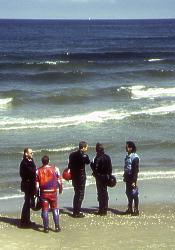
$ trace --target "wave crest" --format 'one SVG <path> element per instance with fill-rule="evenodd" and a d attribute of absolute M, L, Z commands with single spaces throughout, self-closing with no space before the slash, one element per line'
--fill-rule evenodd
<path fill-rule="evenodd" d="M 127 88 L 130 90 L 131 94 L 131 98 L 134 99 L 139 99 L 146 98 L 151 99 L 165 97 L 175 97 L 175 87 L 163 88 L 154 87 L 150 88 L 145 87 L 145 86 L 140 85 L 138 86 L 134 86 Z"/>
<path fill-rule="evenodd" d="M 141 115 L 164 115 L 173 112 L 175 112 L 175 104 L 161 106 L 153 108 L 148 108 L 138 111 L 128 112 L 130 111 L 121 111 L 113 109 L 102 111 L 95 111 L 90 113 L 78 115 L 70 116 L 56 116 L 48 118 L 38 119 L 37 117 L 37 119 L 17 118 L 3 117 L 3 118 L 0 122 L 0 130 L 4 130 L 35 129 L 61 128 L 72 126 L 86 125 L 91 124 L 98 124 L 110 121 L 118 121 L 131 117 Z"/>
<path fill-rule="evenodd" d="M 3 107 L 9 104 L 13 101 L 13 98 L 1 98 L 0 101 L 0 107 Z"/>

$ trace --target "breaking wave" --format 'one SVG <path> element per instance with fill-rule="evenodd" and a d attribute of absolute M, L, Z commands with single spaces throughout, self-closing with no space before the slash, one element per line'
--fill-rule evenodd
<path fill-rule="evenodd" d="M 168 105 L 151 108 L 147 108 L 139 111 L 126 112 L 113 109 L 111 109 L 103 111 L 95 111 L 90 113 L 82 114 L 71 116 L 56 116 L 48 118 L 35 119 L 19 118 L 3 117 L 0 122 L 0 130 L 8 130 L 31 129 L 39 129 L 58 128 L 62 128 L 72 126 L 74 126 L 92 124 L 97 124 L 106 122 L 111 121 L 119 121 L 124 119 L 128 117 L 131 117 L 141 115 L 165 115 L 172 112 L 175 112 L 175 104 L 170 104 L 172 105 Z"/>

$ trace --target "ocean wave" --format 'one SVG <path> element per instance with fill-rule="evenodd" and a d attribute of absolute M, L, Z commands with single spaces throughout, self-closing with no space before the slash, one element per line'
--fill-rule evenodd
<path fill-rule="evenodd" d="M 175 97 L 175 87 L 162 88 L 156 87 L 150 88 L 140 85 L 136 86 L 129 87 L 130 91 L 131 89 L 131 98 L 134 99 L 138 99 L 147 98 L 151 99 L 165 97 Z"/>
<path fill-rule="evenodd" d="M 20 194 L 15 194 L 13 195 L 8 195 L 0 197 L 0 200 L 4 200 L 15 199 L 21 198 L 25 195 L 22 194 L 18 195 Z"/>
<path fill-rule="evenodd" d="M 81 124 L 92 123 L 100 123 L 109 120 L 115 119 L 115 117 L 117 113 L 116 111 L 112 109 L 113 110 L 99 111 L 95 111 L 91 113 L 88 113 L 84 115 L 64 116 L 53 116 L 55 117 L 37 119 L 17 118 L 3 117 L 3 118 L 0 122 L 1 128 L 0 126 L 0 130 L 6 130 L 13 129 L 11 130 L 22 129 L 32 129 L 39 128 L 37 129 L 52 128 L 59 128 L 71 126 L 77 126 Z M 123 114 L 119 115 L 117 119 L 123 119 Z"/>
<path fill-rule="evenodd" d="M 12 103 L 13 99 L 14 98 L 1 98 L 0 101 L 0 108 L 5 106 L 11 103 Z"/>
<path fill-rule="evenodd" d="M 146 171 L 140 171 L 138 177 L 139 180 L 143 180 L 160 179 L 175 178 L 175 171 L 170 170 L 168 171 L 161 170 L 155 171 L 157 170 L 153 171 L 148 170 Z M 119 182 L 123 181 L 123 171 L 117 171 L 116 172 L 114 168 L 115 173 L 114 171 L 113 173 L 116 177 L 118 181 Z"/>
<path fill-rule="evenodd" d="M 25 103 L 34 102 L 44 104 L 48 103 L 49 104 L 55 104 L 57 105 L 77 103 L 83 103 L 88 101 L 89 100 L 96 100 L 99 96 L 99 98 L 112 97 L 122 98 L 129 97 L 130 93 L 129 89 L 125 89 L 114 87 L 109 87 L 93 89 L 89 88 L 85 86 L 84 88 L 80 87 L 66 88 L 61 89 L 58 91 L 48 91 L 41 93 L 36 92 L 38 91 L 24 91 L 20 90 L 10 91 L 5 91 L 1 92 L 3 99 L 8 98 L 6 99 L 10 98 L 14 99 L 11 102 L 13 101 L 13 105 L 22 105 Z M 1 102 L 0 105 L 1 107 Z"/>
<path fill-rule="evenodd" d="M 81 81 L 85 79 L 94 78 L 97 76 L 102 78 L 106 76 L 109 72 L 105 72 L 104 70 L 100 70 L 94 66 L 94 69 L 90 68 L 88 70 L 87 66 L 86 69 L 82 68 L 73 70 L 74 66 L 71 67 L 73 68 L 65 69 L 56 69 L 48 68 L 44 69 L 27 71 L 23 70 L 14 72 L 0 72 L 0 76 L 1 80 L 10 80 L 29 81 L 35 81 L 35 84 L 45 82 L 50 83 L 55 82 L 59 83 L 62 82 L 71 83 L 76 80 L 76 81 L 81 80 Z M 132 79 L 140 77 L 145 78 L 147 77 L 152 78 L 158 78 L 162 79 L 167 78 L 173 78 L 174 80 L 175 74 L 175 70 L 171 69 L 167 70 L 161 69 L 163 70 L 157 69 L 130 69 L 127 67 L 124 69 L 113 69 L 110 73 L 110 78 L 111 77 L 126 77 L 130 78 L 131 77 Z"/>
<path fill-rule="evenodd" d="M 24 72 L 8 73 L 0 73 L 0 78 L 3 80 L 14 80 L 14 77 L 16 81 L 17 80 L 22 81 L 20 80 L 27 81 L 34 81 L 45 82 L 49 83 L 54 81 L 60 82 L 65 81 L 69 83 L 68 81 L 72 82 L 72 81 L 80 79 L 82 80 L 83 79 L 92 76 L 94 76 L 95 72 L 77 70 L 73 71 L 72 70 L 68 71 L 65 71 L 61 72 L 49 70 L 44 70 L 46 71 L 38 72 Z"/>
<path fill-rule="evenodd" d="M 175 56 L 175 52 L 173 51 L 162 51 L 164 50 L 157 51 L 145 49 L 145 51 L 138 50 L 128 51 L 125 50 L 121 51 L 109 51 L 107 47 L 106 50 L 103 47 L 103 52 L 101 49 L 95 51 L 75 52 L 71 52 L 71 51 L 56 53 L 57 52 L 47 54 L 47 53 L 40 52 L 30 53 L 26 52 L 22 54 L 16 53 L 8 53 L 4 56 L 2 57 L 5 58 L 4 64 L 6 62 L 10 62 L 19 63 L 21 62 L 28 63 L 32 62 L 37 63 L 50 63 L 52 64 L 53 62 L 62 63 L 73 61 L 89 61 L 110 60 L 125 60 L 136 59 L 167 58 L 171 58 Z M 43 62 L 42 58 L 43 58 L 47 59 Z"/>
<path fill-rule="evenodd" d="M 130 97 L 130 93 L 127 89 L 123 89 L 115 87 L 109 87 L 96 89 L 84 88 L 70 88 L 72 87 L 62 90 L 58 91 L 60 92 L 47 93 L 43 96 L 37 98 L 37 102 L 55 104 L 67 104 L 78 103 L 82 103 L 93 100 L 97 100 L 97 98 L 107 98 L 111 97 L 118 98 L 128 98 Z"/>
<path fill-rule="evenodd" d="M 147 180 L 160 179 L 175 179 L 175 171 L 170 171 L 172 170 L 168 171 L 159 170 L 157 171 L 140 171 L 138 176 L 138 180 L 141 181 Z M 122 182 L 123 180 L 123 171 L 118 171 L 120 172 L 116 172 L 112 173 L 116 176 L 118 182 Z"/>
<path fill-rule="evenodd" d="M 97 124 L 106 122 L 111 121 L 118 121 L 122 120 L 126 118 L 143 115 L 151 115 L 149 116 L 158 115 L 165 115 L 172 112 L 175 112 L 175 104 L 170 104 L 172 105 L 168 105 L 151 108 L 147 108 L 142 110 L 129 112 L 130 111 L 121 111 L 113 109 L 102 111 L 95 111 L 90 113 L 71 116 L 56 116 L 48 118 L 33 119 L 21 118 L 3 117 L 0 122 L 0 130 L 10 130 L 31 129 L 38 129 L 59 128 L 63 128 L 71 126 L 75 126 L 93 124 Z"/>
<path fill-rule="evenodd" d="M 160 179 L 169 179 L 167 178 L 174 179 L 175 177 L 175 171 L 143 171 L 145 172 L 140 172 L 139 175 L 139 180 L 145 180 Z"/>
<path fill-rule="evenodd" d="M 7 104 L 11 99 L 11 104 L 13 100 L 13 105 L 18 105 L 29 102 L 34 102 L 44 104 L 48 103 L 49 104 L 55 104 L 57 105 L 77 103 L 83 103 L 88 101 L 95 100 L 98 98 L 108 98 L 127 99 L 151 99 L 160 98 L 175 97 L 175 87 L 147 87 L 143 85 L 120 87 L 109 86 L 108 87 L 93 89 L 86 87 L 82 88 L 78 87 L 74 88 L 67 88 L 61 89 L 57 91 L 44 92 L 41 94 L 37 92 L 33 91 L 32 94 L 24 91 L 8 91 L 3 93 L 3 96 L 10 96 L 12 98 L 2 99 L 7 101 Z M 0 106 L 2 105 L 0 100 Z"/>
<path fill-rule="evenodd" d="M 156 58 L 152 58 L 147 60 L 149 62 L 151 62 L 164 61 L 165 59 Z"/>
<path fill-rule="evenodd" d="M 59 60 L 53 60 L 51 61 L 46 61 L 32 62 L 28 62 L 25 64 L 32 65 L 46 65 L 44 64 L 48 65 L 46 64 L 52 65 L 63 64 L 67 64 L 71 61 Z"/>
<path fill-rule="evenodd" d="M 35 150 L 32 151 L 35 153 L 44 153 L 42 152 L 47 153 L 57 153 L 68 152 L 76 149 L 75 148 L 74 146 L 65 146 L 67 147 L 54 148 L 50 148 Z"/>
<path fill-rule="evenodd" d="M 66 65 L 67 65 L 71 62 L 70 61 L 64 60 L 42 60 L 34 61 L 36 60 L 33 60 L 29 61 L 11 61 L 7 62 L 5 61 L 1 61 L 0 64 L 1 71 L 3 70 L 7 70 L 8 73 L 10 68 L 10 70 L 17 70 L 21 71 L 22 70 L 26 70 L 31 71 L 31 70 L 35 71 L 40 70 L 47 70 L 48 68 L 52 68 L 54 69 L 57 65 L 58 67 L 56 68 L 62 67 L 64 70 L 64 65 L 66 69 L 67 68 Z"/>

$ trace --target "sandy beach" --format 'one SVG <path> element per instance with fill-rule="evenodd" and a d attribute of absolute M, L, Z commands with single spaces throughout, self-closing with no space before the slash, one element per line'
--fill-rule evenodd
<path fill-rule="evenodd" d="M 85 218 L 77 219 L 71 217 L 71 209 L 67 208 L 61 209 L 60 222 L 62 230 L 60 233 L 56 233 L 52 230 L 54 227 L 50 213 L 50 230 L 49 234 L 43 233 L 42 224 L 39 212 L 32 213 L 32 220 L 37 223 L 35 227 L 30 229 L 21 229 L 19 226 L 20 219 L 19 221 L 20 214 L 1 214 L 0 219 L 0 231 L 1 235 L 0 240 L 0 249 L 72 249 L 129 249 L 175 249 L 175 240 L 174 236 L 175 230 L 175 208 L 174 204 L 152 204 L 140 206 L 141 215 L 137 217 L 122 214 L 125 209 L 123 206 L 110 208 L 107 216 L 102 217 L 94 214 L 96 208 L 83 209 L 86 216 Z"/>
<path fill-rule="evenodd" d="M 109 206 L 108 215 L 103 217 L 94 214 L 98 209 L 95 186 L 93 185 L 86 188 L 86 195 L 83 203 L 82 210 L 85 214 L 85 218 L 74 218 L 71 216 L 72 212 L 72 202 L 73 192 L 67 192 L 66 189 L 60 199 L 60 225 L 62 230 L 59 234 L 54 232 L 54 226 L 52 218 L 52 214 L 49 214 L 50 218 L 50 229 L 49 234 L 43 233 L 42 222 L 40 215 L 40 211 L 36 212 L 32 211 L 31 216 L 32 221 L 36 222 L 36 227 L 28 229 L 23 229 L 19 227 L 20 223 L 20 211 L 23 203 L 23 199 L 0 200 L 0 249 L 19 249 L 23 250 L 30 249 L 64 249 L 68 250 L 87 249 L 151 249 L 175 249 L 175 240 L 174 236 L 175 230 L 175 212 L 174 193 L 174 183 L 173 179 L 159 179 L 161 178 L 147 181 L 139 181 L 140 199 L 140 215 L 136 217 L 124 214 L 127 204 L 127 200 L 125 196 L 125 185 L 120 181 L 115 188 L 109 189 L 109 195 L 110 199 Z"/>

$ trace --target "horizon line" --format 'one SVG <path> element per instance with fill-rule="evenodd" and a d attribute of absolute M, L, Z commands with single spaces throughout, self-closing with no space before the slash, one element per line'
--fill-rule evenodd
<path fill-rule="evenodd" d="M 76 20 L 74 21 L 79 20 L 87 20 L 91 21 L 96 20 L 174 20 L 175 18 L 175 17 L 163 18 L 97 18 L 90 17 L 86 18 L 0 18 L 0 20 L 73 20 L 71 21 Z"/>

